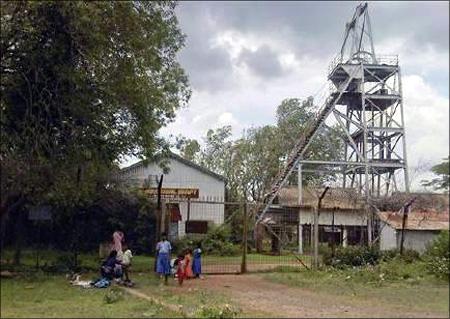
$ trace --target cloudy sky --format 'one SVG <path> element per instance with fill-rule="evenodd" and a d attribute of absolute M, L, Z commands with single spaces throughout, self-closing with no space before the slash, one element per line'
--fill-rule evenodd
<path fill-rule="evenodd" d="M 161 131 L 163 136 L 182 134 L 191 138 L 201 139 L 208 129 L 230 124 L 236 137 L 246 128 L 274 123 L 276 108 L 284 98 L 295 97 L 303 98 L 323 91 L 326 79 L 327 65 L 339 50 L 342 43 L 345 24 L 351 17 L 358 2 L 181 2 L 176 10 L 182 30 L 187 36 L 186 46 L 180 54 L 179 59 L 189 76 L 193 94 L 188 107 L 178 111 L 176 120 Z M 405 114 L 409 161 L 412 168 L 438 162 L 449 153 L 449 2 L 374 2 L 369 5 L 376 54 L 398 54 L 402 71 Z"/>

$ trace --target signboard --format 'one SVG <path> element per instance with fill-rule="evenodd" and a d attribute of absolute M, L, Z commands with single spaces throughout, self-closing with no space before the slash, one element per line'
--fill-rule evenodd
<path fill-rule="evenodd" d="M 28 216 L 28 219 L 31 220 L 51 220 L 51 206 L 38 206 L 30 209 Z"/>
<path fill-rule="evenodd" d="M 199 189 L 195 188 L 161 188 L 161 198 L 172 199 L 184 199 L 199 198 Z M 145 194 L 149 195 L 152 197 L 157 197 L 158 193 L 158 189 L 155 187 L 153 188 L 147 188 L 143 190 Z"/>

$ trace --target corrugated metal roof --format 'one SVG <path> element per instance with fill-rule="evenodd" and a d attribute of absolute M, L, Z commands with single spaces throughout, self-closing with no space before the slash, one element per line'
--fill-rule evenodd
<path fill-rule="evenodd" d="M 419 211 L 417 212 L 410 212 L 406 221 L 405 229 L 410 230 L 442 230 L 449 229 L 449 212 L 440 212 Z M 379 212 L 377 214 L 380 220 L 391 226 L 392 228 L 397 229 L 401 229 L 402 225 L 403 213 L 393 212 Z"/>

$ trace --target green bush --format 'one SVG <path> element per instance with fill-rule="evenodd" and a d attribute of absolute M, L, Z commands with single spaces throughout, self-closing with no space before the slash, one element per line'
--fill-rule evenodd
<path fill-rule="evenodd" d="M 186 249 L 189 248 L 193 250 L 202 239 L 205 235 L 194 235 L 190 234 L 181 238 L 175 239 L 177 240 L 172 241 L 172 248 L 173 252 L 177 254 L 180 253 Z"/>
<path fill-rule="evenodd" d="M 373 247 L 361 246 L 350 246 L 346 247 L 338 247 L 333 258 L 331 250 L 325 250 L 323 256 L 323 261 L 325 265 L 329 265 L 338 268 L 355 267 L 367 265 L 373 265 L 377 264 L 381 256 L 380 252 L 377 248 Z"/>
<path fill-rule="evenodd" d="M 440 278 L 449 278 L 450 265 L 449 238 L 449 230 L 445 231 L 442 231 L 439 235 L 429 246 L 425 254 L 425 258 L 427 263 L 429 267 L 429 271 L 435 275 Z"/>
<path fill-rule="evenodd" d="M 172 244 L 174 252 L 179 253 L 188 248 L 193 249 L 200 243 L 203 251 L 205 254 L 225 256 L 236 256 L 241 254 L 242 250 L 241 245 L 233 243 L 231 239 L 232 233 L 229 225 L 222 225 L 218 227 L 213 225 L 209 230 L 208 233 L 203 235 L 197 234 L 191 235 L 193 234 L 187 235 L 182 238 L 173 241 Z"/>
<path fill-rule="evenodd" d="M 392 281 L 401 280 L 416 280 L 424 275 L 426 266 L 423 262 L 418 259 L 413 260 L 415 261 L 410 261 L 404 256 L 397 255 L 393 258 L 387 261 L 382 261 L 376 268 L 377 273 L 384 279 Z"/>
<path fill-rule="evenodd" d="M 123 292 L 117 287 L 113 287 L 107 291 L 104 297 L 104 301 L 106 304 L 110 304 L 115 303 L 123 299 Z"/>
<path fill-rule="evenodd" d="M 218 227 L 212 227 L 202 242 L 202 247 L 204 252 L 210 254 L 224 256 L 230 256 L 239 255 L 241 252 L 241 246 L 236 244 L 232 243 L 231 238 L 231 229 L 229 225 L 222 225 Z"/>
<path fill-rule="evenodd" d="M 416 251 L 411 249 L 406 249 L 403 251 L 403 255 L 400 256 L 400 252 L 397 248 L 392 250 L 381 251 L 381 260 L 384 261 L 389 261 L 395 258 L 400 258 L 407 263 L 411 263 L 415 261 L 420 260 L 420 256 L 419 252 Z"/>
<path fill-rule="evenodd" d="M 196 318 L 236 318 L 237 316 L 240 312 L 240 310 L 233 307 L 227 304 L 226 304 L 222 306 L 208 306 L 204 305 L 200 307 L 197 311 L 195 315 Z"/>

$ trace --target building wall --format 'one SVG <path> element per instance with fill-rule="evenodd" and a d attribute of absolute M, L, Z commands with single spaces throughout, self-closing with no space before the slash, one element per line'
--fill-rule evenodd
<path fill-rule="evenodd" d="M 439 233 L 439 231 L 419 230 L 405 230 L 404 237 L 404 249 L 410 249 L 418 251 L 420 253 L 424 253 L 426 249 L 428 244 L 432 242 Z M 385 225 L 381 231 L 380 244 L 380 249 L 383 250 L 400 249 L 401 235 L 401 230 L 396 230 L 386 224 L 382 223 L 382 225 Z"/>
<path fill-rule="evenodd" d="M 396 249 L 397 245 L 397 231 L 388 225 L 384 223 L 379 224 L 381 228 L 380 237 L 380 250 L 389 250 Z"/>
<path fill-rule="evenodd" d="M 367 220 L 363 213 L 364 212 L 352 211 L 336 210 L 334 214 L 334 225 L 337 226 L 341 225 L 346 226 L 367 226 Z M 313 224 L 313 211 L 310 209 L 300 209 L 300 224 Z M 333 213 L 327 210 L 325 211 L 320 211 L 319 218 L 319 225 L 332 225 Z"/>
<path fill-rule="evenodd" d="M 404 245 L 404 249 L 412 249 L 417 251 L 420 253 L 424 253 L 426 249 L 428 244 L 432 242 L 439 233 L 438 231 L 414 230 L 405 230 Z M 401 233 L 399 230 L 397 233 L 397 246 L 400 247 Z"/>
<path fill-rule="evenodd" d="M 169 159 L 169 166 L 170 170 L 168 174 L 164 174 L 162 169 L 156 164 L 150 163 L 145 167 L 141 165 L 130 169 L 121 173 L 121 180 L 130 181 L 135 185 L 140 185 L 151 175 L 164 175 L 162 188 L 199 188 L 199 199 L 192 199 L 190 211 L 190 220 L 204 220 L 211 221 L 216 224 L 222 224 L 224 220 L 224 204 L 215 204 L 193 203 L 197 200 L 204 201 L 212 201 L 223 202 L 225 199 L 225 182 L 174 159 Z M 186 201 L 180 204 L 180 212 L 183 220 L 179 222 L 178 229 L 179 236 L 185 235 L 185 222 L 187 218 L 188 205 Z M 152 188 L 158 186 L 151 184 Z"/>

